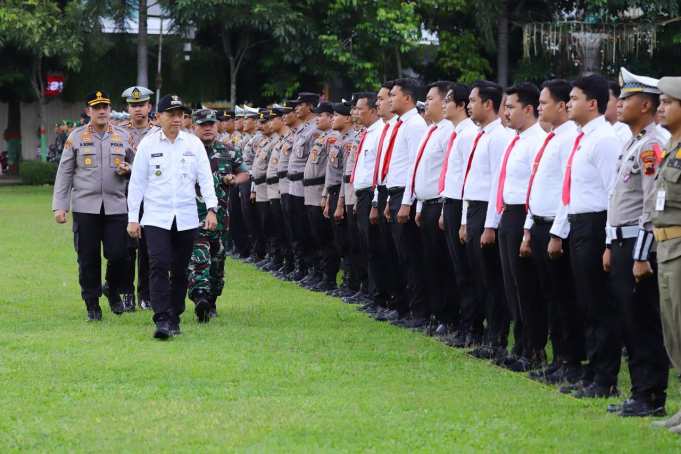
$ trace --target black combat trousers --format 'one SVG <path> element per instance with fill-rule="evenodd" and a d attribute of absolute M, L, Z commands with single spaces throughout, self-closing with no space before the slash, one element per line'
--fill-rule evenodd
<path fill-rule="evenodd" d="M 339 267 L 339 256 L 333 242 L 333 237 L 330 219 L 323 217 L 323 209 L 319 206 L 305 205 L 309 227 L 310 235 L 315 258 L 315 263 L 322 274 L 324 282 L 335 285 Z"/>
<path fill-rule="evenodd" d="M 470 262 L 468 258 L 465 246 L 460 240 L 459 233 L 461 222 L 463 204 L 461 200 L 451 199 L 444 199 L 442 211 L 445 230 L 444 234 L 450 259 L 454 273 L 454 281 L 456 285 L 456 292 L 458 296 L 460 312 L 459 317 L 459 330 L 465 334 L 476 333 L 482 333 L 483 320 L 481 314 L 481 310 L 483 298 L 477 293 L 472 274 Z"/>
<path fill-rule="evenodd" d="M 586 353 L 588 364 L 584 370 L 583 379 L 587 382 L 593 382 L 597 385 L 607 387 L 616 385 L 620 366 L 622 345 L 619 312 L 613 298 L 608 296 L 608 276 L 602 268 L 602 257 L 605 246 L 605 231 L 607 212 L 599 212 L 569 215 L 570 228 L 569 241 L 571 266 L 575 284 L 579 312 L 584 313 L 585 329 Z"/>
<path fill-rule="evenodd" d="M 254 241 L 254 246 L 253 251 L 257 259 L 263 259 L 267 253 L 270 252 L 271 238 L 272 229 L 270 228 L 271 224 L 271 211 L 269 201 L 263 201 L 261 202 L 255 202 L 254 212 L 256 220 L 255 229 L 253 233 Z"/>
<path fill-rule="evenodd" d="M 289 195 L 289 218 L 291 222 L 293 236 L 293 240 L 292 244 L 296 268 L 305 273 L 307 272 L 311 263 L 312 241 L 309 231 L 309 225 L 305 208 L 304 197 Z"/>
<path fill-rule="evenodd" d="M 254 234 L 257 228 L 257 221 L 255 207 L 250 198 L 251 192 L 251 181 L 238 184 L 240 205 L 241 209 L 242 219 L 251 249 L 253 248 L 255 241 Z M 252 253 L 255 251 L 251 250 L 248 252 Z"/>
<path fill-rule="evenodd" d="M 346 213 L 343 219 L 339 221 L 334 220 L 334 214 L 338 204 L 340 192 L 340 184 L 327 187 L 327 201 L 329 220 L 333 239 L 332 241 L 336 254 L 340 259 L 340 268 L 342 269 L 344 281 L 348 283 L 352 272 L 352 256 L 349 249 L 349 240 L 346 233 L 347 229 L 346 226 L 348 221 Z"/>
<path fill-rule="evenodd" d="M 632 272 L 633 264 L 633 251 L 637 238 L 613 240 L 611 246 L 610 293 L 619 311 L 622 320 L 623 338 L 628 354 L 628 363 L 631 380 L 631 394 L 633 398 L 644 400 L 658 406 L 665 406 L 669 363 L 664 345 L 660 315 L 659 300 L 659 292 L 657 284 L 657 264 L 653 253 L 650 259 L 654 274 L 636 283 Z"/>
<path fill-rule="evenodd" d="M 294 261 L 295 261 L 293 247 L 294 237 L 291 218 L 290 217 L 291 212 L 290 199 L 290 195 L 287 193 L 281 193 L 280 195 L 281 213 L 283 222 L 282 225 L 286 246 L 284 251 L 284 256 L 287 262 L 287 266 L 293 267 Z"/>
<path fill-rule="evenodd" d="M 439 220 L 442 210 L 442 202 L 438 199 L 423 202 L 421 213 L 419 230 L 421 235 L 423 264 L 428 301 L 428 309 L 429 315 L 434 315 L 439 322 L 455 326 L 458 322 L 459 308 L 453 267 L 448 255 L 444 233 L 439 227 Z"/>
<path fill-rule="evenodd" d="M 532 255 L 540 285 L 540 289 L 547 307 L 539 312 L 536 323 L 540 323 L 539 317 L 545 316 L 552 345 L 554 361 L 570 367 L 578 367 L 585 358 L 584 341 L 584 321 L 581 313 L 577 307 L 574 284 L 570 264 L 569 240 L 562 240 L 564 253 L 560 257 L 553 259 L 549 258 L 547 250 L 551 236 L 550 231 L 553 222 L 549 219 L 543 220 L 535 216 L 530 232 Z"/>
<path fill-rule="evenodd" d="M 269 202 L 270 206 L 271 224 L 270 222 L 271 240 L 271 250 L 276 264 L 281 264 L 284 259 L 289 255 L 289 247 L 286 235 L 282 207 L 281 199 L 271 199 Z"/>
<path fill-rule="evenodd" d="M 401 206 L 404 190 L 403 186 L 388 189 L 389 199 L 388 203 L 391 217 L 389 224 L 394 246 L 397 253 L 399 267 L 406 278 L 406 304 L 396 304 L 396 308 L 402 315 L 409 311 L 416 317 L 424 318 L 430 315 L 426 295 L 426 288 L 422 257 L 422 248 L 420 234 L 414 221 L 415 213 L 415 203 L 411 208 L 410 218 L 406 224 L 397 223 L 397 214 Z"/>
<path fill-rule="evenodd" d="M 486 320 L 486 330 L 483 342 L 492 347 L 506 348 L 508 340 L 510 317 L 505 299 L 499 252 L 497 240 L 492 246 L 481 248 L 480 241 L 484 229 L 487 207 L 487 202 L 479 201 L 468 201 L 466 229 L 467 235 L 466 250 L 471 262 L 475 282 L 479 295 L 483 296 L 484 305 L 479 310 Z M 473 335 L 476 336 L 480 333 L 473 331 Z"/>
<path fill-rule="evenodd" d="M 164 322 L 179 324 L 181 315 L 185 309 L 185 299 L 187 290 L 188 268 L 189 261 L 193 250 L 194 240 L 197 234 L 197 229 L 178 231 L 174 219 L 170 230 L 152 226 L 146 226 L 147 245 L 150 265 L 150 288 L 151 304 L 154 311 L 153 321 L 157 323 Z"/>

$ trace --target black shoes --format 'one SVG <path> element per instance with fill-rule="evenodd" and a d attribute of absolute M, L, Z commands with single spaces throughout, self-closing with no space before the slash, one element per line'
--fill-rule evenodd
<path fill-rule="evenodd" d="M 210 314 L 211 306 L 210 302 L 206 299 L 201 298 L 197 301 L 195 309 L 195 313 L 197 317 L 199 323 L 208 323 L 210 320 Z"/>
<path fill-rule="evenodd" d="M 153 336 L 155 339 L 162 340 L 166 340 L 173 336 L 173 331 L 169 322 L 163 321 L 157 323 Z M 179 332 L 179 325 L 178 330 Z"/>
<path fill-rule="evenodd" d="M 151 310 L 152 308 L 150 301 L 145 299 L 140 298 L 139 301 L 139 306 L 141 310 Z"/>
<path fill-rule="evenodd" d="M 135 295 L 131 293 L 127 293 L 122 295 L 122 301 L 125 313 L 126 312 L 135 312 L 136 308 L 136 306 Z"/>
<path fill-rule="evenodd" d="M 87 309 L 87 314 L 89 323 L 90 322 L 97 321 L 101 321 L 102 319 L 102 313 L 101 309 L 98 304 L 96 307 L 91 307 Z"/>
<path fill-rule="evenodd" d="M 588 386 L 575 390 L 572 394 L 573 397 L 578 398 L 602 398 L 615 397 L 619 396 L 619 392 L 615 386 L 606 386 L 598 385 L 595 383 L 593 383 Z"/>
<path fill-rule="evenodd" d="M 607 410 L 610 413 L 615 413 L 620 416 L 625 417 L 643 417 L 656 416 L 654 417 L 666 416 L 665 403 L 657 404 L 647 400 L 630 398 L 619 404 L 612 404 L 608 405 Z"/>

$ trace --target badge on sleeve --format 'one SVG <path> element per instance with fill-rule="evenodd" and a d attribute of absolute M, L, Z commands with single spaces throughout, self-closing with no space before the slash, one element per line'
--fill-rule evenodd
<path fill-rule="evenodd" d="M 655 175 L 658 162 L 656 151 L 652 149 L 648 149 L 641 152 L 640 157 L 644 173 L 644 175 L 649 176 Z"/>
<path fill-rule="evenodd" d="M 84 160 L 84 164 L 87 168 L 88 167 L 92 166 L 92 162 L 93 164 L 92 158 L 89 157 L 85 157 Z"/>
<path fill-rule="evenodd" d="M 119 157 L 115 157 L 114 160 L 114 164 L 116 167 L 120 166 L 121 162 L 121 158 Z"/>

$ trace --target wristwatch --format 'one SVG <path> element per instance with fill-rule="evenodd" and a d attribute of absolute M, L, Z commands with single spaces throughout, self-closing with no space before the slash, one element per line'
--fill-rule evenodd
<path fill-rule="evenodd" d="M 378 208 L 378 202 L 376 201 L 372 201 L 371 206 L 374 208 Z"/>

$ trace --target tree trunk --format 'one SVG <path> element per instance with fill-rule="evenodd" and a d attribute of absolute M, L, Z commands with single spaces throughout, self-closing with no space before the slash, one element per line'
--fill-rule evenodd
<path fill-rule="evenodd" d="M 222 32 L 222 43 L 224 52 L 229 64 L 230 82 L 229 90 L 230 96 L 230 102 L 234 107 L 237 97 L 237 79 L 241 64 L 243 61 L 248 50 L 251 47 L 250 36 L 246 33 L 239 34 L 237 38 L 236 51 L 233 47 L 232 37 L 229 30 L 223 29 Z"/>
<path fill-rule="evenodd" d="M 46 161 L 47 155 L 47 131 L 45 125 L 47 117 L 47 100 L 44 94 L 44 86 L 42 70 L 42 56 L 34 56 L 33 66 L 32 83 L 33 89 L 39 104 L 39 116 L 38 121 L 39 127 L 37 132 L 39 139 L 39 158 Z"/>
<path fill-rule="evenodd" d="M 147 21 L 147 0 L 139 0 L 138 5 L 139 12 L 138 17 L 138 30 L 137 53 L 137 84 L 148 88 L 148 54 L 147 50 L 148 44 Z"/>
<path fill-rule="evenodd" d="M 17 173 L 17 167 L 21 157 L 21 110 L 19 98 L 14 97 L 8 100 L 7 111 L 8 120 L 6 129 L 4 132 L 4 138 L 7 144 L 8 158 L 8 172 L 11 176 Z"/>
<path fill-rule="evenodd" d="M 508 4 L 507 0 L 500 0 L 500 10 L 497 25 L 497 75 L 498 83 L 504 87 L 506 87 L 508 83 L 509 67 L 509 27 Z"/>
<path fill-rule="evenodd" d="M 399 47 L 396 46 L 395 48 L 396 68 L 397 72 L 397 76 L 398 78 L 402 77 L 402 67 L 401 56 Z"/>

